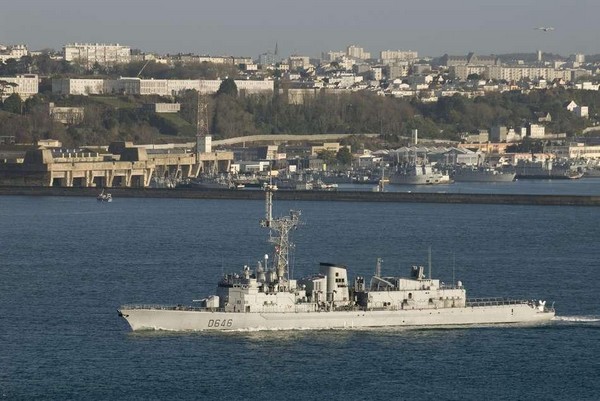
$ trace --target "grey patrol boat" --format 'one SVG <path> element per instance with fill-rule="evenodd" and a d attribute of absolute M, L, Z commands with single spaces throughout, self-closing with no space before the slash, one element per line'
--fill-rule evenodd
<path fill-rule="evenodd" d="M 545 301 L 520 300 L 497 298 L 468 299 L 461 281 L 448 286 L 438 280 L 426 277 L 422 266 L 412 266 L 410 277 L 389 277 L 381 274 L 381 259 L 377 260 L 374 276 L 369 281 L 357 276 L 353 282 L 349 282 L 346 266 L 321 262 L 318 273 L 300 280 L 289 278 L 288 259 L 290 247 L 289 232 L 299 224 L 300 211 L 291 211 L 288 216 L 272 218 L 273 193 L 277 188 L 273 185 L 266 185 L 266 217 L 260 224 L 270 230 L 269 239 L 273 246 L 272 264 L 268 264 L 268 256 L 253 269 L 246 265 L 239 274 L 226 274 L 218 284 L 216 294 L 201 300 L 197 306 L 180 306 L 123 305 L 119 309 L 119 315 L 126 319 L 132 330 L 211 331 L 305 329 L 326 329 L 403 326 L 429 326 L 534 323 L 550 320 L 555 316 L 554 308 L 546 306 Z"/>

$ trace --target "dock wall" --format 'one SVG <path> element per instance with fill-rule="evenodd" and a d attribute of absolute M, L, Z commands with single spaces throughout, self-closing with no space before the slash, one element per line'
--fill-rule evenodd
<path fill-rule="evenodd" d="M 275 200 L 309 201 L 383 202 L 428 203 L 483 204 L 570 206 L 600 206 L 600 196 L 564 195 L 531 195 L 443 193 L 355 192 L 338 191 L 330 192 L 306 191 L 279 191 L 275 193 Z M 109 190 L 116 202 L 120 198 L 168 198 L 203 199 L 264 200 L 264 192 L 259 190 L 207 190 L 185 189 L 117 188 L 110 188 Z M 94 197 L 98 196 L 99 190 L 94 188 L 60 187 L 14 187 L 0 186 L 0 195 L 41 196 L 71 196 Z"/>

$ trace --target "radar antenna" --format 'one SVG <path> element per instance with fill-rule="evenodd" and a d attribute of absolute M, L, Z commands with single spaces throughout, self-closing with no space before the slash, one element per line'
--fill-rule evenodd
<path fill-rule="evenodd" d="M 272 214 L 273 197 L 273 193 L 277 190 L 277 186 L 270 183 L 265 185 L 266 201 L 266 216 L 260 223 L 262 227 L 270 228 L 269 237 L 269 242 L 274 245 L 273 260 L 272 264 L 275 268 L 278 280 L 281 281 L 289 278 L 289 254 L 290 250 L 293 246 L 289 239 L 289 232 L 297 227 L 299 223 L 299 218 L 302 212 L 295 210 L 290 210 L 289 216 L 274 218 Z"/>

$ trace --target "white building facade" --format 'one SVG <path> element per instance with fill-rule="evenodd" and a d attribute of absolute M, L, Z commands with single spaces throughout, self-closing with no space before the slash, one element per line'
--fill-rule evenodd
<path fill-rule="evenodd" d="M 188 90 L 195 90 L 202 94 L 213 94 L 217 92 L 223 80 L 163 80 L 132 78 L 106 79 L 75 79 L 65 78 L 52 80 L 52 93 L 63 95 L 89 95 L 112 94 L 145 95 L 174 96 Z M 235 80 L 238 92 L 247 94 L 274 93 L 274 80 Z"/>
<path fill-rule="evenodd" d="M 418 52 L 410 50 L 406 51 L 396 50 L 386 50 L 380 52 L 380 58 L 383 63 L 388 63 L 400 61 L 409 61 L 418 59 Z"/>
<path fill-rule="evenodd" d="M 28 56 L 29 52 L 26 45 L 12 45 L 8 46 L 0 45 L 0 63 L 5 62 L 10 59 L 19 59 L 24 56 Z"/>
<path fill-rule="evenodd" d="M 15 93 L 19 95 L 22 99 L 26 99 L 38 93 L 39 91 L 39 77 L 34 74 L 26 74 L 22 75 L 18 75 L 14 77 L 0 77 L 0 81 L 4 81 L 8 85 L 2 85 L 0 92 L 3 100 Z"/>
<path fill-rule="evenodd" d="M 95 63 L 108 66 L 123 63 L 127 63 L 131 61 L 131 47 L 118 44 L 101 44 L 97 43 L 93 44 L 72 43 L 64 46 L 64 60 L 70 62 L 78 62 L 88 68 L 92 67 Z"/>

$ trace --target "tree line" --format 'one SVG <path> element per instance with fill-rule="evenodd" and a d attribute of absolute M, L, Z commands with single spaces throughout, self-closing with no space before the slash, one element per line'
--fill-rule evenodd
<path fill-rule="evenodd" d="M 496 125 L 519 127 L 529 122 L 537 122 L 536 112 L 550 113 L 553 121 L 545 123 L 548 132 L 576 135 L 593 122 L 600 106 L 600 93 L 596 91 L 578 91 L 561 89 L 537 90 L 526 93 L 516 92 L 494 93 L 472 99 L 458 95 L 440 98 L 436 103 L 423 103 L 415 99 L 401 99 L 382 96 L 369 92 L 353 92 L 333 95 L 323 91 L 304 98 L 301 104 L 289 103 L 285 85 L 278 85 L 282 90 L 276 90 L 274 95 L 249 95 L 238 92 L 232 78 L 225 80 L 215 95 L 203 97 L 208 109 L 208 126 L 215 139 L 258 134 L 355 134 L 378 133 L 389 142 L 396 143 L 409 136 L 412 129 L 418 129 L 420 138 L 460 140 L 461 134 L 470 133 Z M 195 134 L 199 95 L 194 91 L 189 91 L 172 98 L 129 96 L 105 97 L 83 96 L 58 96 L 51 93 L 42 93 L 23 102 L 15 94 L 3 101 L 0 122 L 2 135 L 15 135 L 20 142 L 32 142 L 37 139 L 50 138 L 60 139 L 68 146 L 107 144 L 115 140 L 132 140 L 136 142 L 166 142 L 190 140 Z M 51 121 L 48 115 L 48 102 L 53 102 L 58 106 L 85 106 L 85 117 L 81 123 L 69 126 Z M 183 110 L 177 115 L 161 115 L 153 113 L 142 107 L 144 102 L 180 102 Z M 566 110 L 565 103 L 571 101 L 588 106 L 592 119 L 583 119 Z"/>

